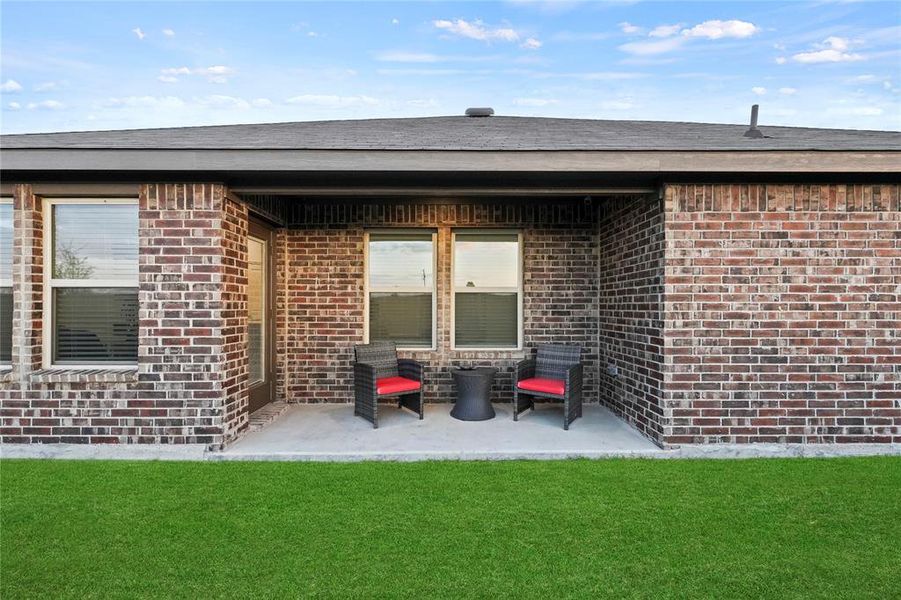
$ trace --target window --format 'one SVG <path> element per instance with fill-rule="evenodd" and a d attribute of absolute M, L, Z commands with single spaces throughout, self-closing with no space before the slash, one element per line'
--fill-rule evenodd
<path fill-rule="evenodd" d="M 45 329 L 44 361 L 47 366 L 136 365 L 138 350 L 138 209 L 136 201 L 130 199 L 68 200 L 45 200 L 45 215 L 50 215 L 45 231 L 45 307 L 49 308 L 49 326 Z"/>
<path fill-rule="evenodd" d="M 372 232 L 367 235 L 367 276 L 368 338 L 369 342 L 382 341 L 395 341 L 400 348 L 433 348 L 435 325 L 435 232 Z"/>
<path fill-rule="evenodd" d="M 521 255 L 521 237 L 519 233 L 506 231 L 463 231 L 453 233 L 453 281 L 454 349 L 517 349 L 521 347 L 522 262 Z"/>
<path fill-rule="evenodd" d="M 13 310 L 12 282 L 13 220 L 13 208 L 11 199 L 5 198 L 0 198 L 0 365 L 11 365 L 12 343 L 12 316 Z"/>
<path fill-rule="evenodd" d="M 256 385 L 265 381 L 266 373 L 266 314 L 267 246 L 266 241 L 255 237 L 249 236 L 247 240 L 248 248 L 248 339 L 249 381 L 250 385 Z"/>

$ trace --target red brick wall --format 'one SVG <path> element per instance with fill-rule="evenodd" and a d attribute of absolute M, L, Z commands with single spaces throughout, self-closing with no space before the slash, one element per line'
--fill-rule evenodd
<path fill-rule="evenodd" d="M 492 365 L 502 368 L 496 380 L 496 397 L 507 401 L 512 393 L 510 369 L 525 353 L 452 351 L 450 347 L 450 275 L 451 231 L 453 227 L 509 227 L 524 232 L 524 347 L 547 341 L 581 344 L 585 353 L 585 401 L 597 401 L 597 358 L 596 207 L 575 203 L 530 204 L 524 201 L 517 204 L 486 203 L 386 204 L 297 204 L 289 218 L 295 224 L 278 236 L 278 245 L 285 251 L 279 259 L 278 299 L 279 395 L 291 402 L 352 401 L 352 347 L 364 338 L 364 232 L 366 227 L 419 226 L 437 229 L 439 262 L 437 302 L 438 328 L 437 351 L 406 353 L 425 363 L 427 402 L 451 401 L 454 391 L 448 367 L 458 363 Z"/>
<path fill-rule="evenodd" d="M 243 344 L 237 343 L 246 324 L 235 314 L 244 308 L 246 258 L 243 254 L 242 236 L 246 234 L 246 208 L 226 199 L 223 185 L 142 185 L 139 196 L 139 358 L 136 372 L 93 372 L 41 371 L 40 345 L 43 310 L 41 303 L 42 223 L 39 200 L 28 186 L 17 186 L 14 200 L 15 238 L 14 253 L 14 332 L 17 347 L 12 372 L 0 386 L 2 425 L 0 432 L 3 442 L 80 443 L 199 443 L 216 446 L 247 421 L 240 409 L 244 396 L 242 371 L 247 369 Z"/>
<path fill-rule="evenodd" d="M 662 312 L 664 252 L 664 222 L 663 203 L 655 196 L 615 199 L 602 202 L 598 231 L 599 259 L 599 369 L 601 401 L 652 439 L 661 443 L 665 424 L 663 398 L 663 316 Z M 608 366 L 614 366 L 618 372 L 614 375 L 608 372 Z"/>
<path fill-rule="evenodd" d="M 665 396 L 667 424 L 664 439 L 669 444 L 721 442 L 901 442 L 901 206 L 898 186 L 799 185 L 669 185 L 666 190 Z"/>

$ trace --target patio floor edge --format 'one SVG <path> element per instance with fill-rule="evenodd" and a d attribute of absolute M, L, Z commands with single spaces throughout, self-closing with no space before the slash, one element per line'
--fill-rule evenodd
<path fill-rule="evenodd" d="M 389 461 L 404 462 L 435 460 L 474 461 L 512 460 L 549 460 L 625 458 L 684 459 L 731 459 L 808 457 L 901 456 L 901 444 L 765 444 L 743 445 L 730 444 L 683 446 L 677 449 L 630 451 L 605 450 L 601 451 L 559 451 L 449 452 L 357 452 L 335 453 L 297 452 L 271 453 L 224 453 L 220 451 L 210 451 L 203 445 L 110 445 L 96 446 L 73 444 L 3 444 L 0 448 L 0 459 L 106 460 L 227 461 L 278 461 L 333 462 Z"/>

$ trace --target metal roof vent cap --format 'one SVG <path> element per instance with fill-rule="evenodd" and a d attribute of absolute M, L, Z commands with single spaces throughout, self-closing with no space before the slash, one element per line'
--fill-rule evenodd
<path fill-rule="evenodd" d="M 468 117 L 489 117 L 494 115 L 494 109 L 490 107 L 471 107 L 466 109 L 465 114 Z"/>
<path fill-rule="evenodd" d="M 757 128 L 758 120 L 759 104 L 753 104 L 751 110 L 750 127 L 743 135 L 746 137 L 758 139 L 766 137 L 761 130 Z"/>

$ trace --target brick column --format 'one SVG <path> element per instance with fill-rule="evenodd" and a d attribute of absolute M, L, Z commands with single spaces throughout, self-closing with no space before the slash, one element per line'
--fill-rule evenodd
<path fill-rule="evenodd" d="M 17 378 L 41 368 L 42 361 L 43 265 L 43 220 L 41 199 L 33 194 L 32 185 L 16 185 L 14 193 L 13 292 L 13 333 L 12 364 Z"/>
<path fill-rule="evenodd" d="M 168 407 L 166 421 L 158 420 L 157 428 L 174 428 L 185 433 L 184 441 L 218 445 L 246 425 L 246 244 L 247 208 L 227 198 L 224 186 L 213 184 L 151 184 L 142 186 L 140 194 L 140 319 L 139 376 L 142 382 L 153 382 L 157 399 L 153 405 Z"/>

